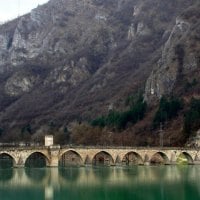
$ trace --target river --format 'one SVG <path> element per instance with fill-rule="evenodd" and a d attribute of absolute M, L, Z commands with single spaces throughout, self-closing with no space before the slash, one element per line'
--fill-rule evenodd
<path fill-rule="evenodd" d="M 190 165 L 180 165 L 176 166 L 134 166 L 129 168 L 125 167 L 79 167 L 57 168 L 41 168 L 36 169 L 32 168 L 8 169 L 0 169 L 0 200 L 196 200 L 200 199 L 200 166 Z"/>

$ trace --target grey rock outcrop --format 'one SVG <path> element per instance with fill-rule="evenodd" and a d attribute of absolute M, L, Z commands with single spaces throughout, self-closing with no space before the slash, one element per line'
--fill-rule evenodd
<path fill-rule="evenodd" d="M 164 45 L 162 52 L 162 56 L 161 57 L 153 69 L 146 83 L 145 92 L 145 99 L 150 102 L 154 101 L 156 99 L 160 99 L 164 95 L 170 95 L 172 92 L 177 81 L 179 76 L 197 68 L 197 60 L 192 52 L 190 54 L 187 49 L 188 49 L 187 44 L 183 43 L 187 40 L 188 35 L 191 33 L 191 27 L 190 23 L 183 19 L 177 16 L 176 22 L 170 34 L 168 39 Z"/>
<path fill-rule="evenodd" d="M 17 73 L 8 79 L 5 85 L 5 90 L 7 95 L 8 94 L 10 96 L 18 96 L 26 92 L 30 92 L 31 90 L 37 82 L 38 78 L 31 75 L 30 76 L 21 74 L 22 73 Z"/>

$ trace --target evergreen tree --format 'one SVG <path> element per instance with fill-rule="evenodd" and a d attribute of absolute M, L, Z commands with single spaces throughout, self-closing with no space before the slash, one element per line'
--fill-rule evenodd
<path fill-rule="evenodd" d="M 138 121 L 143 119 L 146 111 L 147 106 L 146 102 L 143 101 L 143 99 L 142 95 L 138 95 L 135 99 L 131 97 L 129 100 L 126 100 L 126 104 L 128 102 L 129 106 L 130 104 L 129 110 L 122 112 L 114 111 L 110 111 L 107 116 L 102 116 L 92 121 L 91 124 L 93 126 L 105 127 L 106 126 L 112 128 L 117 128 L 118 130 L 122 130 L 126 128 L 127 123 L 130 122 L 133 124 L 137 123 Z"/>
<path fill-rule="evenodd" d="M 200 127 L 200 100 L 198 99 L 192 98 L 190 103 L 190 107 L 188 112 L 186 112 L 184 122 L 184 132 L 186 135 L 186 137 L 189 137 L 192 132 L 196 130 Z"/>
<path fill-rule="evenodd" d="M 169 98 L 169 100 L 165 97 L 163 96 L 160 100 L 159 107 L 154 117 L 153 123 L 153 127 L 156 128 L 160 125 L 160 123 L 164 124 L 165 122 L 170 120 L 176 117 L 177 117 L 179 110 L 181 110 L 183 108 L 183 104 L 181 100 L 177 98 L 173 97 Z"/>

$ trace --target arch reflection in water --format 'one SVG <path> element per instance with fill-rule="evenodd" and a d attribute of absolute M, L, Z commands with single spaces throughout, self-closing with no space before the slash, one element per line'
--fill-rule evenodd
<path fill-rule="evenodd" d="M 32 181 L 37 182 L 41 182 L 46 178 L 47 174 L 47 170 L 44 168 L 39 169 L 31 168 L 25 168 L 25 172 L 27 177 Z"/>
<path fill-rule="evenodd" d="M 78 180 L 80 176 L 80 171 L 78 167 L 69 167 L 67 168 L 59 168 L 59 176 L 61 176 L 61 177 L 69 182 L 73 182 Z"/>
<path fill-rule="evenodd" d="M 61 157 L 59 161 L 59 165 L 60 167 L 73 166 L 79 166 L 83 164 L 83 162 L 81 156 L 76 152 L 71 150 L 66 152 L 61 156 Z"/>
<path fill-rule="evenodd" d="M 109 179 L 110 176 L 113 172 L 114 168 L 108 167 L 93 167 L 92 170 L 94 177 L 99 180 L 104 181 L 108 179 Z"/>
<path fill-rule="evenodd" d="M 57 173 L 59 168 L 27 169 L 31 171 L 31 177 L 30 174 L 25 173 L 25 169 L 12 169 L 15 171 L 12 179 L 5 182 L 2 181 L 2 177 L 0 175 L 0 198 L 4 200 L 16 199 L 16 193 L 17 195 L 17 199 L 27 199 L 27 193 L 29 200 L 51 200 L 55 199 L 92 200 L 96 199 L 107 200 L 105 199 L 114 200 L 124 200 L 133 199 L 138 200 L 151 199 L 155 200 L 168 199 L 173 200 L 182 199 L 186 200 L 193 199 L 199 199 L 200 194 L 199 191 L 199 186 L 200 170 L 198 166 L 183 165 L 181 166 L 161 166 L 145 166 L 123 167 L 98 167 L 64 168 L 60 168 L 61 172 Z M 33 174 L 40 173 L 36 172 L 42 170 L 46 170 L 47 176 L 41 175 L 43 177 L 33 181 Z"/>
<path fill-rule="evenodd" d="M 97 153 L 94 157 L 92 161 L 92 164 L 95 165 L 107 165 L 107 166 L 115 164 L 114 163 L 114 161 L 111 155 L 108 153 L 104 151 L 100 151 L 102 152 Z"/>
<path fill-rule="evenodd" d="M 14 164 L 14 160 L 10 155 L 3 153 L 4 154 L 0 154 L 0 169 L 12 168 Z"/>
<path fill-rule="evenodd" d="M 46 157 L 41 153 L 40 152 L 36 152 L 32 154 L 27 158 L 25 163 L 25 167 L 32 168 L 42 168 L 47 166 L 48 161 Z"/>
<path fill-rule="evenodd" d="M 12 169 L 0 169 L 0 182 L 6 182 L 12 179 L 14 175 L 14 169 L 10 168 Z"/>

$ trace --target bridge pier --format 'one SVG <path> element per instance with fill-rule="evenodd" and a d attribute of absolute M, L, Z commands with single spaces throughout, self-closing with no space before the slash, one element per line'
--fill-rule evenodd
<path fill-rule="evenodd" d="M 149 166 L 151 164 L 149 163 L 151 162 L 148 161 L 144 162 L 145 167 L 146 166 Z"/>
<path fill-rule="evenodd" d="M 168 164 L 171 165 L 176 165 L 178 163 L 176 161 L 172 161 Z"/>
<path fill-rule="evenodd" d="M 13 165 L 14 168 L 24 168 L 25 166 L 25 161 L 23 159 L 22 155 L 17 155 L 17 158 L 14 160 L 16 160 Z"/>
<path fill-rule="evenodd" d="M 48 150 L 49 150 L 50 159 L 48 163 L 47 162 L 47 167 L 58 167 L 59 165 L 60 146 L 50 146 Z"/>
<path fill-rule="evenodd" d="M 200 161 L 194 161 L 193 164 L 196 165 L 200 165 Z"/>
<path fill-rule="evenodd" d="M 23 164 L 14 164 L 13 167 L 16 168 L 24 168 L 26 166 Z"/>

